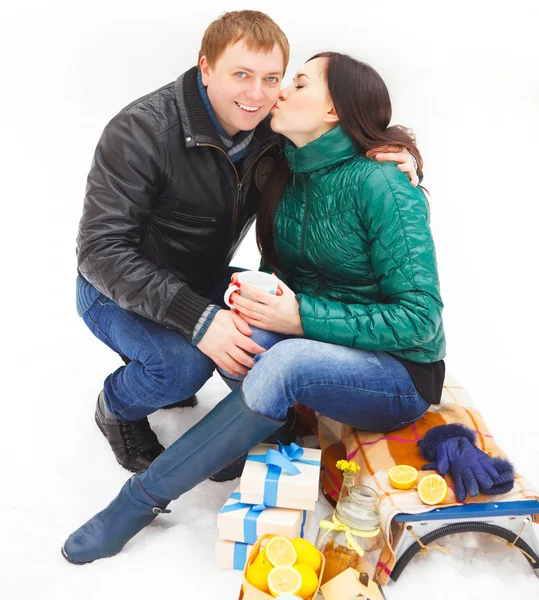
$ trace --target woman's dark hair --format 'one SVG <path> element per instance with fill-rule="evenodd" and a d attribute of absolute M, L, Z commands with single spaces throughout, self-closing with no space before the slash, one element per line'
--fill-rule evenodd
<path fill-rule="evenodd" d="M 388 127 L 391 120 L 392 110 L 388 89 L 379 74 L 369 65 L 344 54 L 332 52 L 323 52 L 312 57 L 309 61 L 318 58 L 327 58 L 326 79 L 329 92 L 342 128 L 354 138 L 358 152 L 365 154 L 373 148 L 386 145 L 393 145 L 405 148 L 416 158 L 418 165 L 418 176 L 422 174 L 423 161 L 415 142 L 415 137 L 411 131 L 399 125 Z M 257 215 L 256 234 L 258 247 L 264 261 L 275 267 L 279 267 L 274 242 L 274 221 L 276 210 L 284 192 L 290 174 L 286 160 L 283 156 L 273 170 L 264 189 Z"/>

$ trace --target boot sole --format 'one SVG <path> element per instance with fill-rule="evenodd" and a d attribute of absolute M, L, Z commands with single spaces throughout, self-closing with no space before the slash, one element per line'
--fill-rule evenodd
<path fill-rule="evenodd" d="M 109 444 L 110 447 L 110 443 L 106 434 L 106 432 L 102 426 L 99 420 L 99 418 L 96 410 L 94 417 L 96 424 L 103 435 Z M 141 472 L 127 467 L 123 464 L 117 459 L 118 464 L 123 468 L 128 471 L 132 473 L 136 473 Z M 69 558 L 65 557 L 67 558 L 65 559 L 71 562 Z M 78 563 L 81 564 L 87 564 L 85 563 Z"/>
<path fill-rule="evenodd" d="M 61 548 L 61 553 L 64 559 L 71 564 L 79 566 L 91 563 L 98 559 L 95 559 L 87 561 L 78 561 L 71 558 L 69 556 L 65 551 L 65 549 L 63 545 Z M 110 556 L 115 556 L 117 553 L 113 555 Z"/>
<path fill-rule="evenodd" d="M 64 559 L 70 563 L 76 565 L 82 565 L 90 563 L 94 561 L 77 561 L 69 557 L 65 551 L 64 546 L 62 546 L 61 551 L 61 553 Z"/>

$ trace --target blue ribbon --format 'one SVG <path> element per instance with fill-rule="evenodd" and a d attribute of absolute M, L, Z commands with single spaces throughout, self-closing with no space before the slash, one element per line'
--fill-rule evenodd
<path fill-rule="evenodd" d="M 304 538 L 304 528 L 306 521 L 307 510 L 303 510 L 303 517 L 301 526 L 300 537 L 303 538 Z"/>
<path fill-rule="evenodd" d="M 250 508 L 244 518 L 244 542 L 251 544 L 257 543 L 257 526 L 256 522 L 262 511 L 268 507 L 264 504 L 252 505 L 240 502 L 237 502 L 233 504 L 226 505 L 218 512 L 225 513 L 240 510 L 246 508 Z M 234 492 L 236 493 L 231 494 L 230 499 L 240 500 L 240 493 Z"/>
<path fill-rule="evenodd" d="M 243 570 L 245 566 L 247 559 L 247 550 L 248 544 L 244 543 L 235 542 L 234 546 L 233 565 L 233 570 Z"/>
<path fill-rule="evenodd" d="M 264 490 L 264 504 L 267 506 L 277 507 L 278 482 L 281 474 L 283 470 L 290 475 L 294 476 L 302 473 L 292 462 L 299 462 L 316 466 L 320 466 L 320 461 L 308 460 L 302 458 L 304 451 L 300 446 L 295 443 L 285 446 L 279 441 L 279 450 L 269 449 L 266 454 L 258 455 L 248 455 L 247 460 L 264 463 L 269 467 L 266 476 Z"/>

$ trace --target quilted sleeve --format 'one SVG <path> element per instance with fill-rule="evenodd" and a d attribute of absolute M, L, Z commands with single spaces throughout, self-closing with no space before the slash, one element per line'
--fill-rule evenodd
<path fill-rule="evenodd" d="M 389 352 L 419 347 L 433 339 L 442 325 L 441 315 L 443 307 L 440 295 L 434 244 L 428 222 L 428 206 L 423 191 L 410 185 L 405 175 L 397 169 L 395 164 L 386 163 L 375 168 L 365 180 L 358 195 L 357 216 L 368 231 L 372 268 L 381 290 L 383 301 L 370 304 L 348 304 L 311 298 L 301 294 L 297 295 L 305 337 L 351 347 Z"/>

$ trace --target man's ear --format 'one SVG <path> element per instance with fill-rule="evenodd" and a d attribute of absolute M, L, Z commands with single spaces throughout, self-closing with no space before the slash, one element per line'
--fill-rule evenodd
<path fill-rule="evenodd" d="M 336 125 L 340 120 L 333 106 L 331 106 L 329 110 L 326 113 L 324 117 L 324 122 L 325 122 L 332 125 Z"/>
<path fill-rule="evenodd" d="M 211 69 L 205 56 L 204 54 L 200 59 L 199 64 L 201 74 L 202 82 L 204 86 L 208 85 L 210 73 Z"/>

